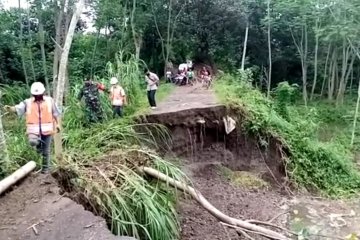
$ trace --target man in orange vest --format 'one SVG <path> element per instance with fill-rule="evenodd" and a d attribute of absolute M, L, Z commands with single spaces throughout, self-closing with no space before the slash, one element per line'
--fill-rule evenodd
<path fill-rule="evenodd" d="M 126 105 L 127 105 L 127 101 L 125 92 L 123 88 L 118 84 L 118 80 L 116 77 L 112 77 L 110 81 L 111 86 L 110 91 L 110 98 L 113 109 L 113 115 L 115 119 L 116 115 L 117 115 L 120 117 L 122 117 L 123 113 L 123 106 Z"/>
<path fill-rule="evenodd" d="M 50 155 L 52 135 L 55 133 L 55 130 L 59 132 L 60 128 L 58 125 L 58 119 L 57 119 L 60 114 L 59 110 L 55 104 L 53 98 L 48 96 L 44 96 L 45 90 L 44 85 L 40 82 L 34 82 L 31 87 L 31 91 L 32 97 L 27 99 L 15 106 L 5 106 L 6 109 L 16 112 L 20 117 L 25 115 L 26 121 L 26 133 L 27 133 L 30 145 L 36 148 L 37 152 L 42 155 L 43 159 L 42 164 L 42 173 L 48 173 L 50 166 Z"/>

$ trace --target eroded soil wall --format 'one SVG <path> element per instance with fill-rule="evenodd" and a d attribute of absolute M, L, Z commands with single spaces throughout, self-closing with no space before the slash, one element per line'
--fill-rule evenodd
<path fill-rule="evenodd" d="M 221 105 L 213 107 L 184 110 L 183 111 L 148 115 L 141 122 L 154 123 L 160 123 L 166 126 L 170 133 L 172 140 L 170 147 L 170 152 L 183 159 L 187 159 L 190 162 L 219 162 L 223 165 L 235 171 L 249 171 L 256 172 L 264 179 L 274 183 L 278 183 L 282 182 L 285 175 L 284 161 L 282 155 L 282 143 L 274 137 L 270 136 L 260 141 L 259 137 L 249 134 L 242 129 L 243 117 L 240 113 L 235 113 L 224 106 Z M 225 134 L 225 128 L 223 118 L 229 116 L 236 120 L 236 129 L 229 134 Z"/>

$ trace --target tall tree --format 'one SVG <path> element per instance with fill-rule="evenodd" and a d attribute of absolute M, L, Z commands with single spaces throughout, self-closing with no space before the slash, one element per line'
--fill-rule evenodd
<path fill-rule="evenodd" d="M 270 94 L 271 87 L 272 71 L 272 57 L 271 40 L 271 10 L 270 6 L 271 0 L 268 0 L 267 5 L 267 12 L 268 28 L 267 32 L 268 42 L 268 57 L 269 69 L 267 87 L 267 95 L 269 98 Z"/>
<path fill-rule="evenodd" d="M 51 94 L 50 85 L 47 72 L 47 65 L 45 49 L 45 40 L 44 27 L 42 13 L 42 2 L 41 0 L 37 0 L 35 1 L 36 7 L 37 17 L 39 21 L 39 25 L 38 36 L 39 43 L 41 51 L 42 63 L 43 72 L 46 85 L 47 93 L 50 97 Z"/>
<path fill-rule="evenodd" d="M 186 0 L 182 2 L 178 5 L 180 9 L 176 10 L 174 6 L 174 0 L 168 0 L 166 5 L 163 4 L 162 1 L 152 1 L 151 4 L 152 12 L 156 29 L 159 36 L 162 50 L 162 54 L 165 66 L 164 71 L 164 75 L 168 65 L 169 59 L 172 49 L 172 45 L 176 28 L 177 23 L 180 16 L 183 12 L 187 4 Z M 161 8 L 165 8 L 167 12 L 167 21 L 165 34 L 163 34 L 160 28 L 158 20 L 159 12 L 163 9 Z"/>
<path fill-rule="evenodd" d="M 20 51 L 22 66 L 24 75 L 27 87 L 30 88 L 30 85 L 28 77 L 27 70 L 25 62 L 24 53 L 23 36 L 23 24 L 22 13 L 21 4 L 21 0 L 18 0 L 19 18 L 20 31 L 19 32 L 20 47 Z"/>
<path fill-rule="evenodd" d="M 8 165 L 9 161 L 9 157 L 8 152 L 5 135 L 3 126 L 2 121 L 2 112 L 0 107 L 0 162 L 1 160 L 2 164 L 5 164 L 5 168 L 7 163 Z M 0 104 L 1 102 L 2 93 L 0 89 L 0 91 Z"/>
<path fill-rule="evenodd" d="M 64 91 L 65 88 L 66 74 L 69 53 L 73 38 L 76 26 L 84 7 L 85 0 L 79 0 L 77 4 L 76 9 L 73 14 L 69 27 L 65 41 L 63 49 L 60 60 L 59 69 L 58 81 L 57 82 L 55 102 L 59 107 L 61 109 L 63 105 Z M 60 159 L 62 154 L 62 142 L 61 133 L 55 134 L 55 154 L 58 159 Z M 61 127 L 61 118 L 60 116 L 59 121 Z"/>
<path fill-rule="evenodd" d="M 63 24 L 64 18 L 64 12 L 65 12 L 68 5 L 68 0 L 66 0 L 56 1 L 58 0 L 54 1 L 55 8 L 57 9 L 57 14 L 55 20 L 55 29 L 56 33 L 54 42 L 55 46 L 53 61 L 53 96 L 56 97 L 56 90 L 58 78 L 59 70 L 59 65 L 60 57 L 62 53 L 61 39 L 63 38 L 62 35 Z M 58 1 L 61 4 L 59 5 L 58 6 Z"/>

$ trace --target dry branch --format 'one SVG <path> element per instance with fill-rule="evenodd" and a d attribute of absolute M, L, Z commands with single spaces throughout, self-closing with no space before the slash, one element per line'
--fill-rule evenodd
<path fill-rule="evenodd" d="M 174 187 L 183 191 L 189 194 L 204 208 L 212 215 L 222 222 L 226 224 L 231 225 L 235 227 L 238 227 L 245 231 L 255 232 L 260 235 L 274 239 L 283 240 L 287 240 L 289 238 L 275 231 L 252 224 L 242 220 L 230 217 L 220 211 L 216 208 L 209 202 L 205 198 L 202 194 L 193 188 L 179 181 L 175 180 L 164 174 L 154 169 L 148 167 L 144 167 L 140 169 L 140 170 L 150 176 L 158 179 L 169 184 Z"/>

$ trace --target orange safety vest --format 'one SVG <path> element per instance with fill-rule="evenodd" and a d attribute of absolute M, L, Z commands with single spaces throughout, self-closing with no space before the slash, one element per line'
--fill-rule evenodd
<path fill-rule="evenodd" d="M 53 106 L 53 98 L 45 96 L 43 101 L 39 103 L 34 101 L 34 98 L 32 98 L 25 100 L 26 108 L 26 118 L 27 134 L 30 135 L 50 135 L 54 133 L 54 129 L 55 123 L 52 110 Z"/>
<path fill-rule="evenodd" d="M 124 96 L 122 94 L 123 91 L 122 87 L 118 86 L 114 86 L 116 87 L 111 87 L 110 92 L 110 98 L 113 106 L 122 106 L 124 101 Z"/>

